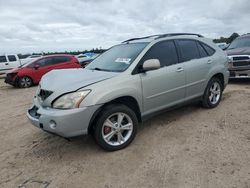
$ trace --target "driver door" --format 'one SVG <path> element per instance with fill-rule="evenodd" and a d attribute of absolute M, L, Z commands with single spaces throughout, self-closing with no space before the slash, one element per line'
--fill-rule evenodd
<path fill-rule="evenodd" d="M 35 62 L 33 68 L 34 66 L 34 71 L 32 71 L 33 77 L 34 79 L 35 77 L 36 82 L 39 82 L 44 74 L 45 74 L 51 70 L 52 70 L 52 66 L 53 58 L 51 57 L 47 57 L 49 58 L 44 58 L 39 60 Z M 37 68 L 35 67 L 38 66 Z"/>
<path fill-rule="evenodd" d="M 151 48 L 142 59 L 141 64 L 145 61 L 149 59 L 158 59 L 161 64 L 161 68 L 156 70 L 149 71 L 145 73 L 140 73 L 143 95 L 143 103 L 144 111 L 143 115 L 147 115 L 182 102 L 185 100 L 185 68 L 183 64 L 178 64 L 178 57 L 176 47 L 174 41 L 170 40 L 166 41 L 160 42 L 151 47 Z"/>

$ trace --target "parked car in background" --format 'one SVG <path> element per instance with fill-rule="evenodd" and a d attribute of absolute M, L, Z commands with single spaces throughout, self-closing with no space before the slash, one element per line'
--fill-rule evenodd
<path fill-rule="evenodd" d="M 229 45 L 230 44 L 224 43 L 217 43 L 215 44 L 223 50 L 225 50 Z"/>
<path fill-rule="evenodd" d="M 250 78 L 250 34 L 245 34 L 235 39 L 226 50 L 227 54 L 231 61 L 230 65 L 229 66 L 230 74 L 230 78 Z"/>
<path fill-rule="evenodd" d="M 4 55 L 0 55 L 0 74 L 4 74 L 8 71 L 14 68 L 16 68 L 22 65 L 22 63 L 17 55 L 18 54 L 6 54 Z"/>
<path fill-rule="evenodd" d="M 23 59 L 21 59 L 22 64 L 25 64 L 30 62 L 43 56 L 41 55 L 31 55 Z"/>
<path fill-rule="evenodd" d="M 88 53 L 80 54 L 76 56 L 76 57 L 83 68 L 85 67 L 95 59 L 99 54 L 94 53 L 90 52 Z"/>
<path fill-rule="evenodd" d="M 74 56 L 70 55 L 51 55 L 49 56 L 44 56 L 31 62 L 10 71 L 6 74 L 5 82 L 14 86 L 22 88 L 26 88 L 31 86 L 34 84 L 38 84 L 44 74 L 45 74 L 52 70 L 57 69 L 82 68 L 81 67 L 78 61 Z"/>
<path fill-rule="evenodd" d="M 27 115 L 32 124 L 41 129 L 65 137 L 70 137 L 77 136 L 89 133 L 93 135 L 97 143 L 103 148 L 110 151 L 119 150 L 129 145 L 135 137 L 137 130 L 138 123 L 154 114 L 166 109 L 185 104 L 185 103 L 196 100 L 201 101 L 204 107 L 209 108 L 214 108 L 220 103 L 223 91 L 228 83 L 229 72 L 228 69 L 228 59 L 225 53 L 210 40 L 196 34 L 177 33 L 177 34 L 156 35 L 147 37 L 131 39 L 124 42 L 111 48 L 99 56 L 94 60 L 84 69 L 58 70 L 52 71 L 44 76 L 41 81 L 35 96 L 32 107 L 28 110 Z"/>

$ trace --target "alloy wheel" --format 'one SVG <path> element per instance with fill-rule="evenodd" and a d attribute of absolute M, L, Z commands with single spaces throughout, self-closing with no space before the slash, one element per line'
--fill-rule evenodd
<path fill-rule="evenodd" d="M 214 82 L 211 86 L 209 92 L 210 92 L 209 97 L 209 101 L 213 104 L 217 104 L 220 99 L 221 93 L 221 88 L 219 83 L 218 82 Z"/>
<path fill-rule="evenodd" d="M 109 116 L 104 122 L 102 128 L 102 136 L 104 141 L 108 144 L 112 146 L 119 146 L 127 142 L 130 138 L 132 134 L 133 130 L 133 122 L 132 120 L 127 114 L 119 112 L 120 113 L 115 113 Z"/>
<path fill-rule="evenodd" d="M 32 82 L 30 78 L 28 77 L 23 77 L 19 80 L 21 81 L 19 82 L 21 87 L 26 88 L 31 86 L 32 84 Z"/>

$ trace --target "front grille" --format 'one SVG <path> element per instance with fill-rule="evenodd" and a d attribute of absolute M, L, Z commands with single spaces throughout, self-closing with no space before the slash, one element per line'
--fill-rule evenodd
<path fill-rule="evenodd" d="M 235 56 L 237 57 L 233 57 L 233 61 L 246 61 L 250 60 L 250 57 L 248 56 Z"/>
<path fill-rule="evenodd" d="M 53 92 L 51 91 L 41 89 L 38 95 L 43 101 L 47 99 Z"/>
<path fill-rule="evenodd" d="M 230 71 L 230 77 L 235 77 L 235 72 Z"/>
<path fill-rule="evenodd" d="M 235 67 L 242 66 L 250 66 L 250 61 L 236 61 L 238 62 L 233 62 L 233 66 Z"/>

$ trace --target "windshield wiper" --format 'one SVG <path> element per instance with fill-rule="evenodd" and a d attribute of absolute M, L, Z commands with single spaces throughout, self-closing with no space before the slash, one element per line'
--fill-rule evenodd
<path fill-rule="evenodd" d="M 91 70 L 103 71 L 103 69 L 96 67 L 92 69 Z"/>
<path fill-rule="evenodd" d="M 94 67 L 96 68 L 92 68 L 91 70 L 101 71 L 112 72 L 116 72 L 111 70 L 105 69 L 101 69 L 103 68 Z"/>

